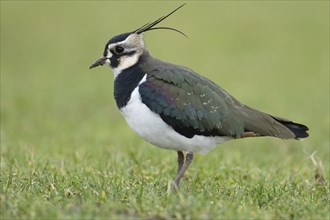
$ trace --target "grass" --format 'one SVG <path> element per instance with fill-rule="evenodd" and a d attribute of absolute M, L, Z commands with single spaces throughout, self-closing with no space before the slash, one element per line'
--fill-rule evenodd
<path fill-rule="evenodd" d="M 216 82 L 244 103 L 261 110 L 306 124 L 310 127 L 310 138 L 303 141 L 286 141 L 273 138 L 257 138 L 231 141 L 218 147 L 206 155 L 197 155 L 182 181 L 179 193 L 170 193 L 169 188 L 176 171 L 176 153 L 156 148 L 142 140 L 130 130 L 118 111 L 113 100 L 113 77 L 108 68 L 88 70 L 89 65 L 102 54 L 104 44 L 111 36 L 133 29 L 170 11 L 181 3 L 177 2 L 77 2 L 1 1 L 1 185 L 0 189 L 1 219 L 38 219 L 42 218 L 71 219 L 119 218 L 168 219 L 329 219 L 329 41 L 329 1 L 261 2 L 191 2 L 163 23 L 182 30 L 189 36 L 189 40 L 168 31 L 151 32 L 144 35 L 151 53 L 158 58 L 186 65 Z"/>

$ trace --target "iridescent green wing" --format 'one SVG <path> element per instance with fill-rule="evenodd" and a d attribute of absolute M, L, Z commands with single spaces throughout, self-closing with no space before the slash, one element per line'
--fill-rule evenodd
<path fill-rule="evenodd" d="M 241 105 L 236 100 L 218 86 L 204 77 L 199 75 L 191 70 L 181 66 L 173 65 L 166 65 L 166 68 L 159 67 L 147 73 L 147 81 L 140 85 L 139 90 L 143 103 L 147 105 L 152 111 L 160 115 L 162 119 L 179 133 L 189 138 L 195 135 L 214 136 L 240 136 L 244 131 L 244 125 L 239 123 L 233 114 L 235 105 Z"/>

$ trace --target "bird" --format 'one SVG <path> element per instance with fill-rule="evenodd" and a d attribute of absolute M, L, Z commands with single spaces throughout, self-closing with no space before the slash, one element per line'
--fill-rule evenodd
<path fill-rule="evenodd" d="M 300 124 L 284 118 L 275 116 L 262 112 L 243 104 L 214 82 L 190 69 L 184 66 L 165 62 L 154 57 L 150 54 L 143 37 L 145 32 L 162 29 L 175 31 L 186 36 L 184 33 L 174 28 L 157 25 L 185 5 L 184 3 L 166 15 L 161 17 L 134 30 L 114 36 L 106 43 L 103 56 L 91 65 L 90 69 L 100 66 L 106 65 L 110 67 L 114 74 L 114 97 L 117 106 L 129 126 L 133 130 L 146 141 L 161 148 L 177 151 L 177 173 L 171 187 L 173 191 L 179 189 L 180 181 L 193 160 L 195 154 L 208 152 L 218 145 L 230 140 L 251 137 L 269 136 L 284 139 L 296 139 L 307 138 L 309 129 L 306 125 Z"/>

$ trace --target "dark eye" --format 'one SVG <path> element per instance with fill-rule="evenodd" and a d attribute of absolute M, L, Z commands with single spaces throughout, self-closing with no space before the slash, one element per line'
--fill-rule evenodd
<path fill-rule="evenodd" d="M 124 52 L 124 48 L 120 46 L 116 46 L 115 48 L 115 52 L 119 54 L 123 52 Z"/>

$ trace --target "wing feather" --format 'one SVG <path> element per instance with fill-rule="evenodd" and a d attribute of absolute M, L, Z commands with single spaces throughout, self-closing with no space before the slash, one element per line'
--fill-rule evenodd
<path fill-rule="evenodd" d="M 163 120 L 181 134 L 187 137 L 193 137 L 194 135 L 217 136 L 240 136 L 244 129 L 235 118 L 231 116 L 231 111 L 227 103 L 227 99 L 231 101 L 231 96 L 220 94 L 221 90 L 206 78 L 198 76 L 192 71 L 184 67 L 176 66 L 176 68 L 161 70 L 157 69 L 148 73 L 146 82 L 140 85 L 139 90 L 143 103 L 147 105 L 151 110 L 160 115 Z"/>
<path fill-rule="evenodd" d="M 216 84 L 206 78 L 183 66 L 168 63 L 149 57 L 145 62 L 144 69 L 147 74 L 147 80 L 139 86 L 139 91 L 141 96 L 142 102 L 148 106 L 152 111 L 160 115 L 164 122 L 173 127 L 179 133 L 189 138 L 195 135 L 214 136 L 249 137 L 247 136 L 271 136 L 283 138 L 302 138 L 308 136 L 306 126 L 299 124 L 273 116 L 267 114 L 249 107 L 241 103 Z"/>

